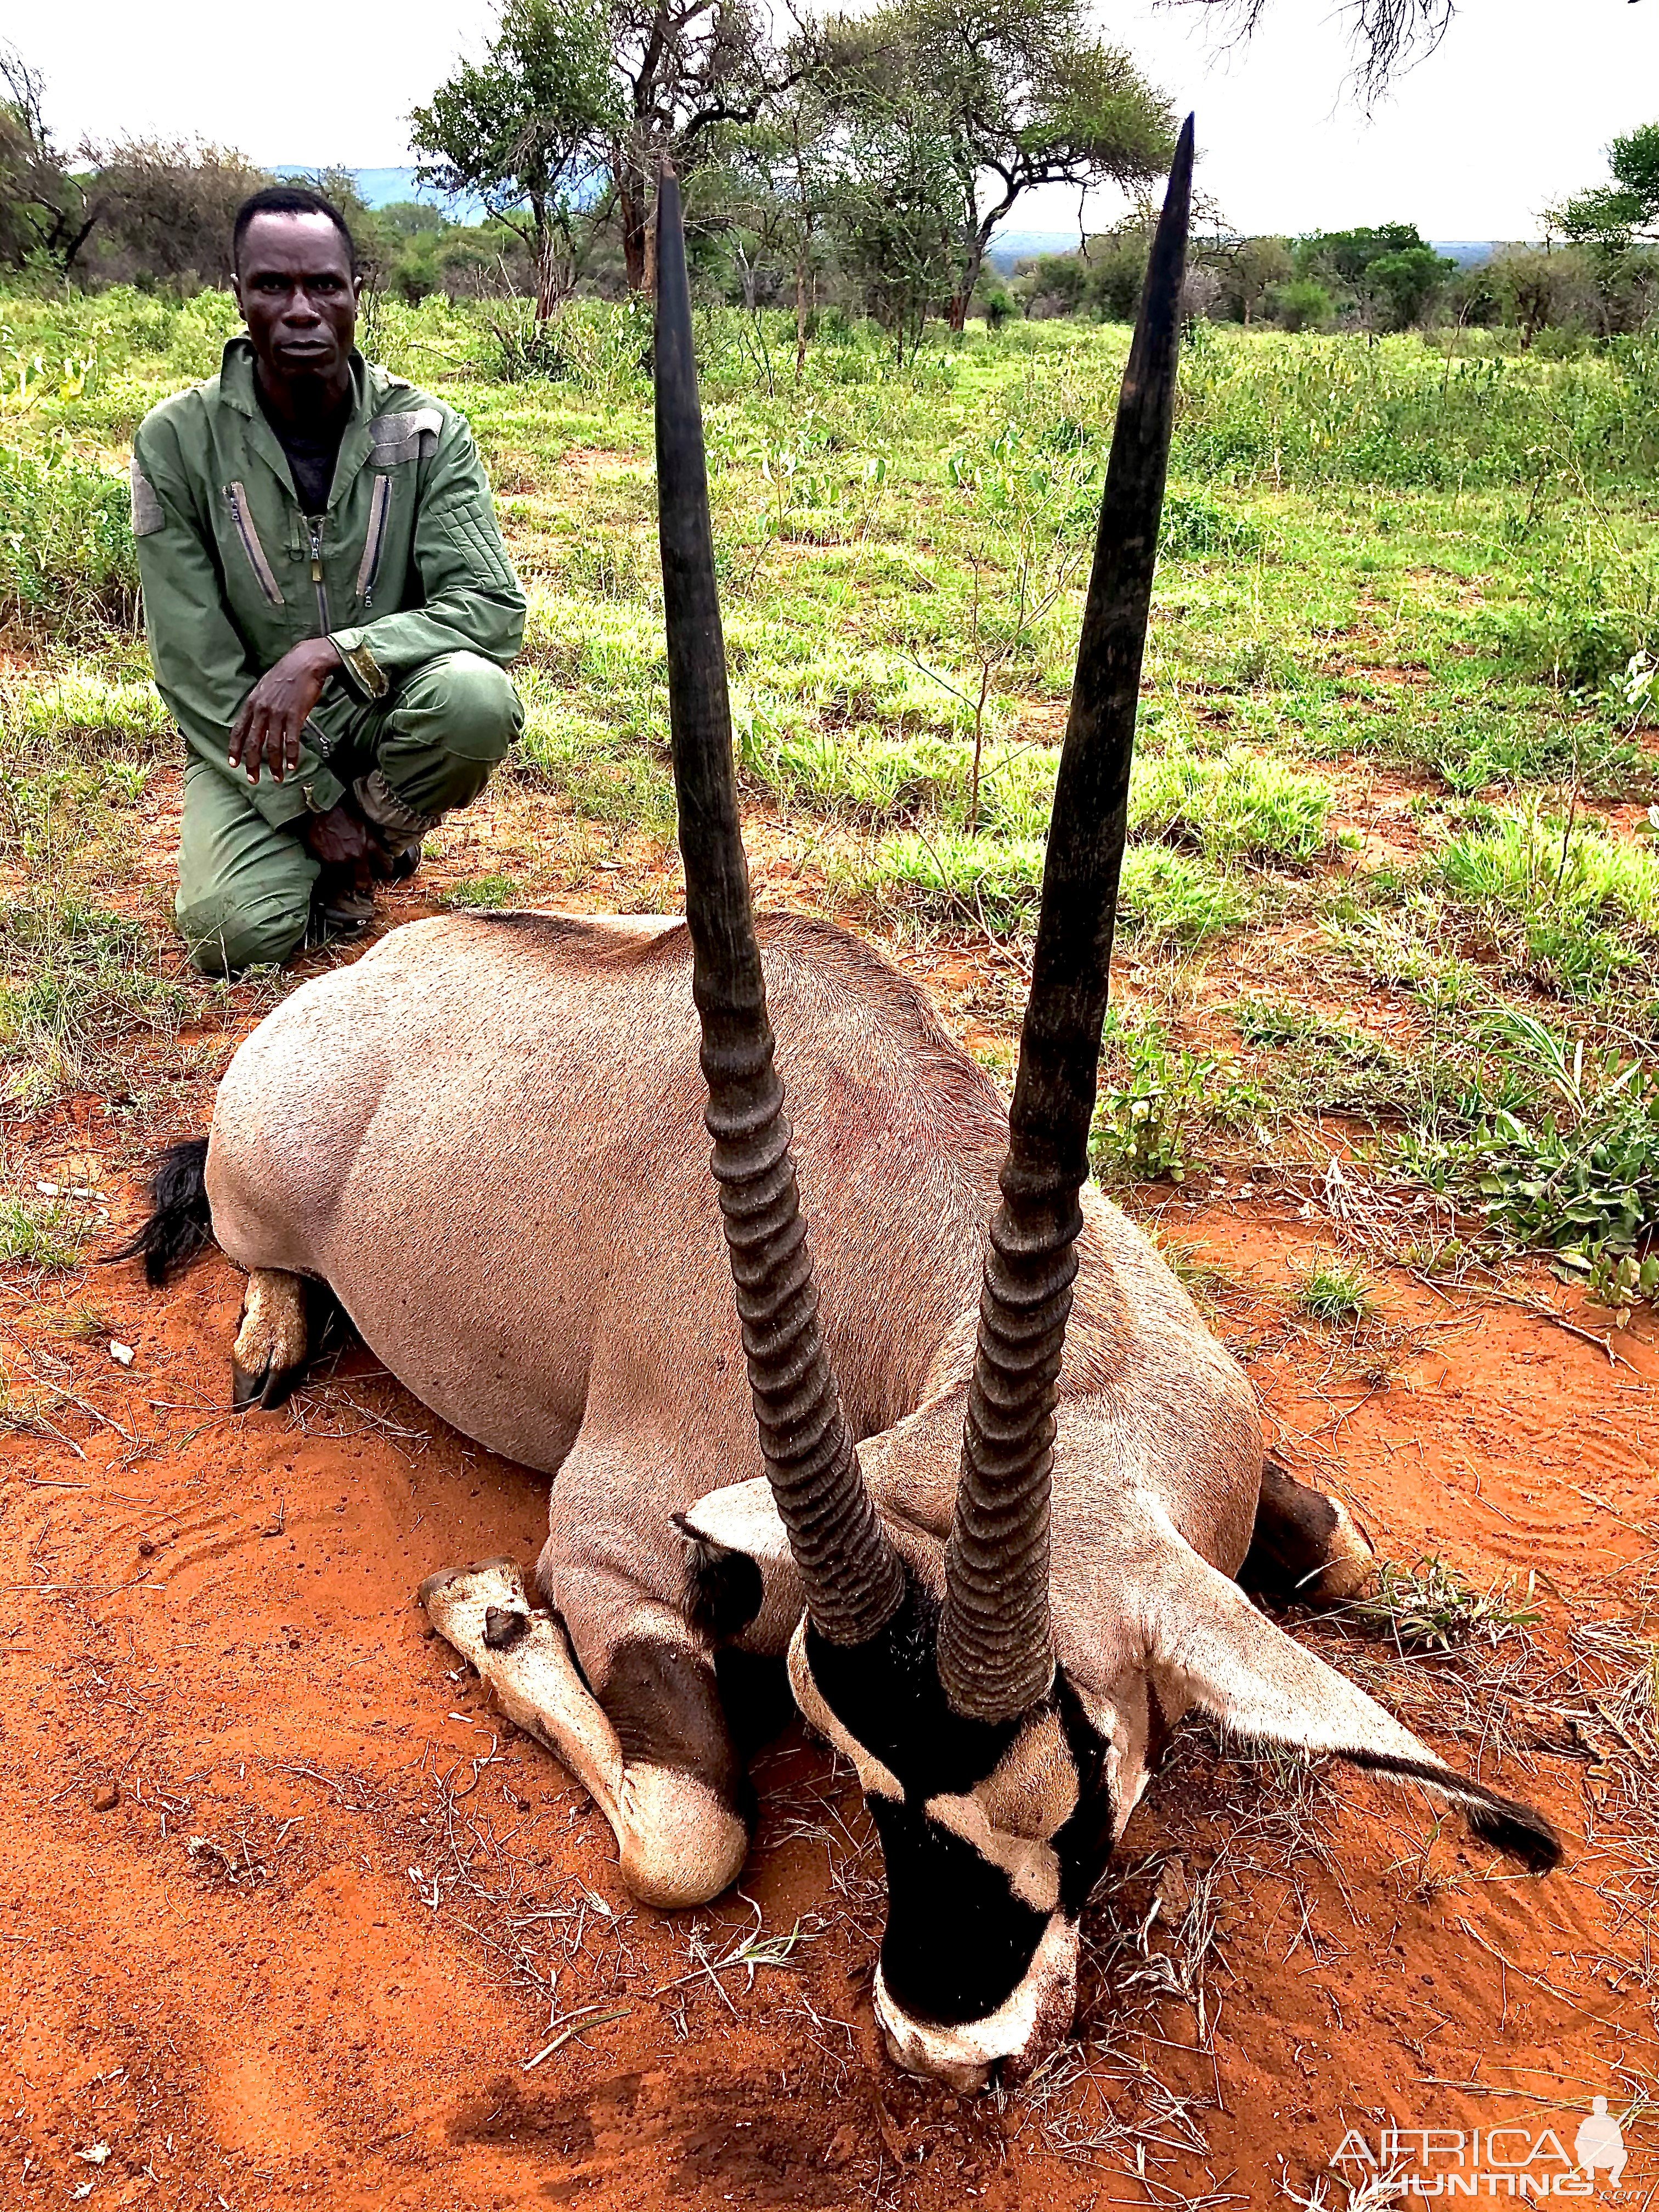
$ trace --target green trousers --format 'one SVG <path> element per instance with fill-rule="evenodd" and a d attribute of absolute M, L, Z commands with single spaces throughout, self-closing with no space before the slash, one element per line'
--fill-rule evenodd
<path fill-rule="evenodd" d="M 195 754 L 186 758 L 176 918 L 194 964 L 205 974 L 227 974 L 258 963 L 279 963 L 306 942 L 319 864 L 301 840 L 300 823 L 275 829 L 258 812 L 241 782 Z M 507 674 L 493 661 L 459 651 L 440 656 L 408 673 L 388 699 L 365 705 L 329 763 L 348 781 L 379 768 L 393 793 L 416 813 L 431 819 L 474 799 L 523 726 L 523 708 Z"/>

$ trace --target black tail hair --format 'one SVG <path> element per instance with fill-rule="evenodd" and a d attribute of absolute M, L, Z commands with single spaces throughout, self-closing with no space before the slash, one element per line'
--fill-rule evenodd
<path fill-rule="evenodd" d="M 192 1260 L 214 1240 L 204 1174 L 209 1139 L 198 1137 L 175 1144 L 161 1153 L 155 1164 L 151 1182 L 152 1212 L 128 1243 L 105 1256 L 106 1265 L 143 1255 L 146 1279 L 152 1286 L 161 1286 L 172 1271 Z"/>

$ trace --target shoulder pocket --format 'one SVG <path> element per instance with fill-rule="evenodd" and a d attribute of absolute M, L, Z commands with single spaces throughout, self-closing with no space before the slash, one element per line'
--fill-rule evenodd
<path fill-rule="evenodd" d="M 374 466 L 384 469 L 431 456 L 443 422 L 438 408 L 428 407 L 374 416 L 368 426 Z"/>
<path fill-rule="evenodd" d="M 144 474 L 135 452 L 131 465 L 131 526 L 135 538 L 155 533 L 164 526 L 165 514 L 158 495 Z"/>
<path fill-rule="evenodd" d="M 492 507 L 483 501 L 470 501 L 445 509 L 437 519 L 447 536 L 496 588 L 512 591 L 520 588 L 507 559 Z"/>

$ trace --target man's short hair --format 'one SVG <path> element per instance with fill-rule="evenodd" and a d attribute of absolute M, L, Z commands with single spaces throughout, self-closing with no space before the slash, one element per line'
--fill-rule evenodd
<path fill-rule="evenodd" d="M 343 212 L 322 193 L 301 185 L 280 185 L 263 188 L 246 198 L 236 210 L 233 228 L 233 267 L 238 269 L 245 234 L 254 218 L 262 214 L 290 215 L 322 215 L 331 222 L 345 245 L 351 274 L 357 275 L 358 256 L 355 240 Z"/>

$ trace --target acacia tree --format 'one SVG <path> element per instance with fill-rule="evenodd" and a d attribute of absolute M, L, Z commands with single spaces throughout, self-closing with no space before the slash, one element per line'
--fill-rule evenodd
<path fill-rule="evenodd" d="M 608 159 L 628 281 L 633 289 L 648 291 L 654 288 L 654 240 L 651 221 L 658 168 L 664 160 L 672 161 L 683 179 L 717 157 L 721 131 L 730 125 L 753 124 L 769 100 L 794 78 L 774 48 L 767 14 L 754 0 L 610 0 L 609 37 L 616 98 Z"/>
<path fill-rule="evenodd" d="M 863 295 L 866 309 L 894 335 L 899 364 L 916 355 L 930 311 L 951 289 L 957 264 L 951 219 L 956 177 L 953 147 L 926 106 L 902 102 L 881 103 L 867 96 L 861 100 L 840 138 L 836 177 L 830 190 L 829 205 L 842 266 Z"/>
<path fill-rule="evenodd" d="M 574 228 L 586 195 L 591 197 L 603 181 L 606 149 L 617 126 L 619 108 L 611 72 L 607 21 L 592 0 L 506 0 L 498 31 L 482 63 L 463 62 L 410 120 L 420 181 L 447 195 L 471 194 L 529 248 L 536 274 L 537 322 L 545 321 L 572 286 L 575 270 Z"/>
<path fill-rule="evenodd" d="M 1461 0 L 1337 0 L 1334 14 L 1348 26 L 1360 88 L 1368 99 L 1379 95 L 1399 69 L 1437 46 L 1453 20 Z M 1234 23 L 1240 39 L 1249 40 L 1272 4 L 1273 0 L 1173 0 L 1173 4 L 1205 7 Z"/>
<path fill-rule="evenodd" d="M 84 149 L 96 167 L 102 225 L 98 235 L 98 270 L 107 274 L 112 259 L 149 278 L 176 281 L 189 276 L 224 286 L 230 279 L 232 227 L 237 206 L 271 178 L 239 152 L 207 143 L 131 138 Z"/>
<path fill-rule="evenodd" d="M 839 176 L 833 113 L 804 40 L 783 58 L 785 66 L 757 122 L 720 133 L 719 168 L 708 178 L 708 196 L 733 238 L 746 306 L 755 310 L 760 266 L 769 258 L 783 266 L 793 278 L 796 335 L 795 375 L 799 382 L 805 358 L 810 295 L 823 258 L 823 242 Z"/>
<path fill-rule="evenodd" d="M 1636 242 L 1659 242 L 1659 122 L 1614 139 L 1607 150 L 1612 180 L 1576 194 L 1547 217 L 1571 239 L 1621 252 Z"/>
<path fill-rule="evenodd" d="M 1026 190 L 1058 182 L 1081 189 L 1109 182 L 1130 188 L 1152 182 L 1166 166 L 1173 143 L 1173 118 L 1164 100 L 1146 83 L 1127 53 L 1093 35 L 1083 0 L 888 0 L 870 16 L 834 19 L 827 32 L 828 64 L 850 114 L 874 102 L 890 112 L 907 111 L 950 149 L 951 188 L 945 205 L 956 248 L 948 309 L 951 329 L 961 330 L 990 237 Z"/>

